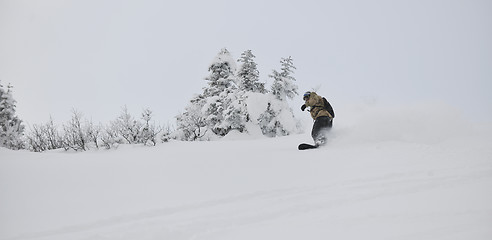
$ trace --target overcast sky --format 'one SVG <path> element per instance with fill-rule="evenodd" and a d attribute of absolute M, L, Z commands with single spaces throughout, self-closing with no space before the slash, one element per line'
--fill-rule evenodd
<path fill-rule="evenodd" d="M 486 0 L 355 0 L 333 1 L 329 0 L 275 1 L 261 0 L 235 1 L 227 0 L 168 1 L 82 0 L 78 1 L 58 0 L 0 0 L 0 79 L 3 85 L 13 84 L 19 118 L 30 124 L 47 122 L 50 115 L 57 121 L 67 121 L 73 107 L 95 121 L 106 123 L 116 118 L 125 104 L 137 117 L 145 107 L 154 110 L 156 120 L 162 123 L 174 122 L 173 117 L 183 110 L 194 93 L 200 93 L 206 84 L 208 66 L 222 47 L 227 47 L 236 60 L 244 50 L 251 49 L 256 56 L 261 79 L 269 85 L 273 81 L 267 77 L 273 69 L 278 69 L 280 58 L 291 56 L 297 69 L 295 76 L 301 92 L 320 87 L 318 92 L 327 97 L 335 108 L 372 100 L 379 104 L 405 104 L 439 101 L 455 105 L 473 119 L 492 120 L 492 1 Z M 293 105 L 301 103 L 299 98 Z"/>

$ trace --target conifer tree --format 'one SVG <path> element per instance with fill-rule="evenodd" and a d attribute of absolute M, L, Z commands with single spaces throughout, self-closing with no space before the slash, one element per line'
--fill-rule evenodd
<path fill-rule="evenodd" d="M 275 112 L 272 108 L 272 107 L 271 103 L 268 103 L 266 111 L 262 113 L 259 117 L 258 122 L 263 135 L 270 137 L 275 137 L 277 134 L 277 129 L 279 126 L 279 122 L 275 120 Z"/>
<path fill-rule="evenodd" d="M 227 98 L 225 103 L 226 107 L 224 111 L 224 124 L 227 129 L 232 130 L 236 130 L 243 133 L 246 129 L 246 122 L 250 121 L 250 117 L 247 109 L 246 102 L 246 98 L 243 91 L 235 90 L 234 92 L 229 94 Z"/>
<path fill-rule="evenodd" d="M 0 81 L 0 146 L 1 146 L 16 150 L 24 148 L 24 144 L 22 138 L 23 137 L 24 127 L 21 120 L 15 115 L 16 102 L 12 96 L 12 86 L 8 84 L 7 90 L 4 90 Z"/>
<path fill-rule="evenodd" d="M 210 75 L 204 79 L 208 80 L 208 87 L 204 89 L 204 96 L 207 97 L 218 96 L 222 93 L 231 88 L 235 87 L 235 78 L 234 73 L 236 70 L 236 65 L 229 51 L 224 47 L 219 53 L 209 67 Z"/>
<path fill-rule="evenodd" d="M 259 73 L 256 62 L 254 60 L 255 56 L 253 55 L 251 50 L 246 50 L 248 51 L 243 52 L 240 59 L 237 60 L 243 64 L 239 68 L 237 75 L 239 83 L 239 89 L 243 91 L 252 92 L 265 93 L 267 92 L 265 88 L 265 83 L 259 82 Z"/>
<path fill-rule="evenodd" d="M 234 73 L 236 70 L 236 65 L 229 51 L 224 48 L 219 53 L 209 67 L 210 74 L 207 78 L 209 86 L 205 88 L 203 94 L 205 102 L 203 110 L 205 115 L 208 128 L 215 134 L 219 136 L 225 136 L 231 129 L 225 120 L 225 111 L 230 103 L 229 97 L 237 88 Z"/>
<path fill-rule="evenodd" d="M 300 127 L 299 123 L 295 118 L 293 114 L 292 110 L 288 105 L 286 101 L 282 101 L 276 98 L 272 94 L 272 97 L 267 104 L 267 109 L 259 116 L 258 121 L 259 126 L 263 134 L 264 135 L 269 137 L 284 136 L 294 133 L 300 132 Z"/>
<path fill-rule="evenodd" d="M 294 83 L 296 80 L 293 76 L 295 67 L 292 58 L 281 58 L 281 71 L 279 72 L 273 69 L 273 73 L 269 76 L 274 79 L 271 89 L 271 93 L 273 98 L 269 100 L 267 110 L 259 117 L 258 121 L 261 129 L 264 135 L 272 137 L 275 136 L 282 136 L 291 134 L 291 133 L 299 131 L 299 125 L 296 121 L 292 110 L 288 104 L 287 99 L 293 99 L 297 93 L 298 86 Z"/>
<path fill-rule="evenodd" d="M 294 73 L 295 66 L 293 64 L 293 60 L 290 56 L 287 58 L 281 58 L 281 72 L 274 70 L 272 74 L 268 76 L 274 79 L 271 91 L 272 91 L 272 94 L 276 96 L 276 98 L 282 101 L 286 100 L 287 98 L 292 99 L 299 93 L 297 91 L 298 87 L 294 82 L 297 80 L 291 75 Z"/>

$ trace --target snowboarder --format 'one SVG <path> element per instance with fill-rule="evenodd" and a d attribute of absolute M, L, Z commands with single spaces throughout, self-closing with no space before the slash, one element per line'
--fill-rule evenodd
<path fill-rule="evenodd" d="M 326 144 L 326 133 L 331 129 L 333 124 L 333 120 L 335 116 L 333 109 L 330 104 L 325 98 L 318 95 L 314 92 L 309 92 L 309 91 L 304 94 L 303 99 L 306 103 L 301 106 L 301 110 L 304 111 L 306 107 L 310 107 L 309 111 L 314 121 L 314 124 L 312 130 L 311 135 L 315 143 L 316 147 Z"/>

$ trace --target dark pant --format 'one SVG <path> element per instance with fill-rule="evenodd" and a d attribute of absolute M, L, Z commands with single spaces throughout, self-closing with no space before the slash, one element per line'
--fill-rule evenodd
<path fill-rule="evenodd" d="M 333 123 L 332 119 L 329 118 L 331 117 L 323 116 L 317 118 L 314 123 L 311 135 L 313 139 L 317 145 L 321 145 L 325 143 L 326 141 L 326 134 L 332 127 Z"/>

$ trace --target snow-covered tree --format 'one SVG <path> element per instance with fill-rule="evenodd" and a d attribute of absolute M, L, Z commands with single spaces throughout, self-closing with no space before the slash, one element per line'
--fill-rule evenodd
<path fill-rule="evenodd" d="M 259 82 L 259 73 L 254 58 L 255 58 L 250 49 L 244 52 L 238 62 L 242 63 L 236 73 L 236 66 L 228 50 L 222 49 L 209 67 L 210 74 L 206 79 L 208 83 L 203 92 L 190 101 L 184 112 L 177 117 L 177 125 L 176 138 L 192 141 L 202 139 L 208 140 L 217 137 L 223 137 L 233 130 L 241 132 L 260 131 L 252 126 L 256 124 L 260 126 L 264 134 L 270 136 L 283 136 L 297 131 L 295 120 L 286 100 L 297 94 L 297 87 L 294 83 L 292 58 L 282 59 L 282 68 L 281 72 L 274 71 L 272 76 L 275 80 L 272 94 L 267 94 L 264 83 Z"/>
<path fill-rule="evenodd" d="M 226 100 L 225 105 L 227 106 L 223 113 L 224 115 L 224 124 L 226 128 L 232 130 L 236 130 L 243 133 L 246 129 L 246 123 L 251 120 L 247 109 L 246 98 L 243 91 L 236 90 L 229 94 Z"/>
<path fill-rule="evenodd" d="M 189 105 L 185 108 L 185 112 L 177 116 L 177 129 L 175 137 L 181 140 L 190 141 L 194 141 L 202 139 L 208 131 L 206 117 L 202 109 L 204 105 L 204 99 L 200 96 L 198 96 L 191 100 Z"/>
<path fill-rule="evenodd" d="M 85 133 L 87 138 L 87 140 L 91 142 L 95 148 L 99 149 L 99 140 L 101 136 L 102 131 L 102 127 L 99 123 L 99 125 L 94 124 L 92 120 L 88 121 L 86 121 L 84 128 Z"/>
<path fill-rule="evenodd" d="M 161 139 L 162 142 L 168 142 L 172 139 L 176 139 L 176 136 L 173 134 L 177 131 L 168 123 L 167 125 L 163 126 L 162 130 Z"/>
<path fill-rule="evenodd" d="M 247 118 L 242 116 L 244 112 L 244 103 L 241 99 L 239 92 L 236 76 L 234 74 L 236 70 L 235 62 L 230 53 L 227 49 L 222 49 L 215 58 L 209 67 L 210 75 L 204 79 L 208 80 L 208 85 L 203 89 L 203 93 L 195 97 L 186 108 L 184 113 L 177 116 L 177 129 L 180 134 L 180 139 L 187 140 L 197 140 L 202 138 L 207 134 L 213 134 L 217 136 L 224 136 L 232 130 L 244 131 L 244 124 L 242 120 Z"/>
<path fill-rule="evenodd" d="M 143 124 L 134 118 L 128 111 L 127 107 L 125 106 L 122 110 L 121 114 L 120 115 L 117 119 L 117 120 L 112 123 L 120 136 L 128 143 L 131 144 L 139 143 L 139 138 L 140 134 Z"/>
<path fill-rule="evenodd" d="M 105 127 L 101 133 L 100 138 L 104 147 L 107 149 L 117 148 L 119 145 L 124 143 L 124 139 L 119 135 L 118 125 L 114 123 L 117 123 L 115 122 L 111 122 L 110 124 Z"/>
<path fill-rule="evenodd" d="M 208 87 L 204 89 L 203 97 L 204 97 L 203 101 L 204 106 L 202 110 L 206 118 L 205 118 L 208 128 L 215 134 L 219 136 L 224 136 L 232 129 L 225 120 L 226 116 L 225 112 L 228 108 L 230 103 L 230 95 L 235 93 L 237 89 L 236 84 L 236 79 L 234 73 L 236 70 L 236 64 L 229 51 L 224 48 L 219 53 L 209 67 L 210 74 L 206 79 L 208 82 Z"/>
<path fill-rule="evenodd" d="M 230 53 L 225 47 L 218 54 L 210 65 L 209 68 L 210 75 L 205 78 L 208 82 L 208 87 L 204 89 L 204 97 L 218 96 L 225 91 L 232 88 L 235 88 L 236 80 L 234 74 L 236 70 L 236 66 L 235 62 Z"/>
<path fill-rule="evenodd" d="M 273 69 L 273 73 L 268 76 L 274 79 L 274 81 L 271 90 L 272 94 L 276 96 L 280 100 L 284 101 L 288 98 L 292 99 L 298 94 L 297 89 L 298 91 L 298 86 L 294 83 L 296 80 L 292 75 L 294 72 L 295 67 L 293 64 L 293 60 L 291 56 L 287 58 L 281 58 L 281 71 L 279 72 Z"/>
<path fill-rule="evenodd" d="M 16 150 L 24 148 L 24 143 L 22 139 L 24 131 L 24 127 L 21 120 L 15 115 L 16 102 L 12 96 L 12 86 L 8 84 L 7 90 L 4 90 L 0 81 L 0 146 L 1 146 Z"/>
<path fill-rule="evenodd" d="M 300 132 L 300 123 L 295 118 L 293 113 L 291 109 L 286 101 L 282 101 L 278 99 L 273 95 L 272 96 L 267 104 L 267 109 L 260 115 L 258 119 L 258 123 L 263 134 L 269 137 L 284 136 Z"/>
<path fill-rule="evenodd" d="M 275 112 L 273 110 L 271 106 L 271 103 L 268 103 L 266 111 L 259 116 L 258 121 L 260 128 L 262 131 L 263 135 L 271 137 L 275 137 L 277 135 L 278 121 L 274 120 L 275 116 Z"/>
<path fill-rule="evenodd" d="M 240 91 L 236 89 L 227 90 L 218 96 L 205 99 L 204 112 L 205 120 L 208 128 L 217 136 L 225 136 L 232 130 L 236 130 L 242 133 L 245 129 L 245 124 L 249 117 L 243 95 L 241 95 Z"/>
<path fill-rule="evenodd" d="M 32 151 L 39 152 L 61 148 L 63 147 L 62 138 L 57 128 L 54 123 L 53 119 L 51 117 L 47 124 L 40 125 L 34 124 L 30 130 L 26 135 L 27 142 L 27 148 Z"/>
<path fill-rule="evenodd" d="M 154 147 L 157 143 L 156 136 L 162 131 L 161 127 L 155 124 L 155 122 L 151 122 L 152 120 L 152 111 L 149 109 L 145 109 L 142 114 L 142 120 L 144 120 L 144 124 L 142 129 L 140 133 L 140 142 L 141 142 L 145 145 L 146 145 L 150 142 Z"/>
<path fill-rule="evenodd" d="M 41 152 L 47 150 L 48 148 L 48 142 L 46 141 L 45 132 L 42 125 L 33 125 L 33 126 L 30 132 L 26 135 L 28 147 L 29 150 L 37 152 Z"/>
<path fill-rule="evenodd" d="M 26 141 L 28 149 L 32 151 L 40 152 L 53 149 L 62 148 L 66 150 L 84 151 L 102 146 L 108 149 L 115 148 L 124 143 L 131 144 L 157 145 L 157 135 L 162 131 L 161 126 L 155 124 L 152 118 L 152 111 L 146 108 L 141 115 L 143 122 L 135 119 L 130 113 L 125 105 L 117 119 L 104 126 L 101 124 L 94 124 L 92 120 L 83 119 L 80 112 L 73 110 L 72 119 L 62 126 L 62 130 L 59 132 L 52 119 L 47 124 L 41 125 L 34 125 L 26 135 Z"/>
<path fill-rule="evenodd" d="M 215 96 L 207 98 L 204 108 L 204 112 L 206 117 L 205 119 L 208 127 L 213 133 L 219 136 L 224 136 L 228 133 L 229 129 L 223 124 L 224 120 L 224 111 L 226 107 L 226 97 L 228 93 L 224 92 L 221 96 Z"/>
<path fill-rule="evenodd" d="M 59 132 L 57 128 L 54 123 L 53 118 L 52 120 L 51 116 L 49 122 L 45 124 L 44 128 L 43 128 L 45 132 L 47 143 L 47 150 L 51 150 L 61 148 L 61 137 Z"/>
<path fill-rule="evenodd" d="M 243 52 L 240 59 L 238 59 L 238 62 L 242 62 L 237 73 L 239 89 L 243 91 L 252 92 L 266 93 L 265 84 L 259 81 L 259 71 L 256 63 L 254 60 L 255 56 L 253 54 L 251 50 L 246 50 L 248 51 Z"/>
<path fill-rule="evenodd" d="M 63 148 L 66 150 L 72 149 L 76 151 L 85 151 L 89 149 L 90 140 L 87 133 L 84 128 L 86 128 L 83 125 L 82 114 L 73 109 L 73 114 L 71 120 L 65 125 L 63 125 L 62 144 Z"/>
<path fill-rule="evenodd" d="M 292 99 L 298 94 L 297 91 L 298 87 L 295 83 L 296 80 L 293 75 L 295 67 L 292 58 L 281 58 L 281 71 L 279 72 L 273 69 L 273 73 L 268 76 L 274 79 L 271 89 L 272 98 L 268 101 L 268 106 L 264 113 L 260 115 L 258 121 L 264 135 L 271 136 L 282 136 L 291 134 L 299 131 L 300 127 L 298 122 L 295 118 L 293 112 L 286 99 Z"/>

